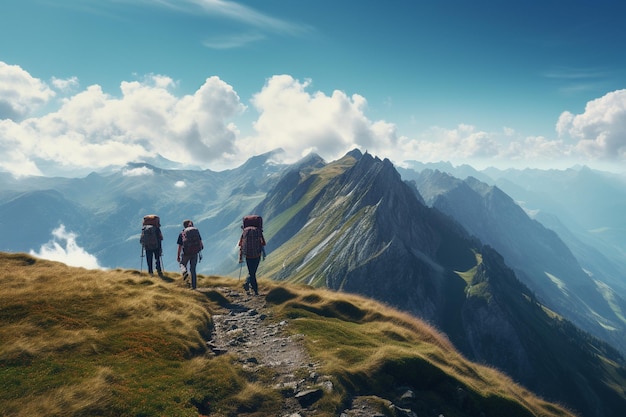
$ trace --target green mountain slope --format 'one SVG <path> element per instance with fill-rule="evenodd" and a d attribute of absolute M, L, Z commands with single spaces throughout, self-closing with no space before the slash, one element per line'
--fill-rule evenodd
<path fill-rule="evenodd" d="M 272 384 L 272 375 L 267 369 L 254 372 L 228 354 L 216 356 L 210 354 L 207 343 L 211 336 L 213 315 L 233 302 L 223 295 L 226 287 L 233 295 L 238 283 L 235 279 L 200 276 L 201 291 L 189 291 L 167 275 L 164 280 L 130 270 L 94 271 L 36 259 L 27 255 L 0 253 L 0 408 L 3 416 L 200 416 L 244 416 L 279 415 L 285 394 Z M 377 398 L 385 415 L 400 415 L 400 409 L 387 406 L 397 386 L 414 393 L 411 409 L 420 415 L 473 416 L 572 416 L 564 408 L 537 398 L 494 369 L 469 362 L 453 348 L 447 339 L 419 320 L 368 299 L 304 286 L 284 285 L 262 280 L 261 287 L 266 296 L 268 323 L 289 321 L 292 332 L 299 334 L 312 359 L 332 382 L 334 389 L 306 408 L 307 412 L 318 416 L 336 416 L 357 397 Z"/>
<path fill-rule="evenodd" d="M 461 226 L 437 210 L 426 207 L 416 190 L 402 180 L 390 162 L 352 151 L 342 159 L 325 165 L 302 166 L 286 175 L 255 210 L 265 217 L 270 254 L 261 271 L 272 279 L 355 293 L 376 299 L 428 321 L 444 332 L 461 352 L 471 359 L 484 362 L 503 370 L 516 380 L 549 399 L 559 401 L 587 416 L 620 416 L 626 406 L 624 360 L 616 350 L 582 332 L 541 305 L 531 291 L 519 281 L 500 255 L 468 234 Z"/>

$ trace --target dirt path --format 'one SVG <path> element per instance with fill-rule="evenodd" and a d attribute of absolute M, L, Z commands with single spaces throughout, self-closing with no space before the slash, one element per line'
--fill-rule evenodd
<path fill-rule="evenodd" d="M 283 402 L 281 412 L 277 417 L 305 417 L 317 415 L 314 404 L 325 392 L 332 392 L 333 386 L 329 378 L 318 374 L 319 364 L 312 362 L 303 345 L 304 335 L 299 334 L 293 335 L 288 332 L 289 322 L 272 320 L 271 310 L 267 305 L 262 292 L 260 296 L 248 295 L 243 290 L 239 291 L 224 287 L 213 287 L 210 289 L 219 292 L 231 303 L 218 313 L 213 315 L 214 331 L 208 345 L 214 354 L 219 355 L 227 353 L 234 354 L 241 366 L 248 371 L 253 372 L 262 368 L 270 369 L 273 374 L 272 384 L 283 394 Z M 355 399 L 354 407 L 338 414 L 344 417 L 381 416 L 360 399 Z"/>
<path fill-rule="evenodd" d="M 284 398 L 281 416 L 304 416 L 312 415 L 300 401 L 298 396 L 320 382 L 316 370 L 317 366 L 309 358 L 302 344 L 303 335 L 289 335 L 285 330 L 289 324 L 285 320 L 277 323 L 268 316 L 271 312 L 267 306 L 263 295 L 257 296 L 251 295 L 228 288 L 211 288 L 218 291 L 231 302 L 220 314 L 212 316 L 215 326 L 212 340 L 207 343 L 216 355 L 231 353 L 235 355 L 242 367 L 250 371 L 263 367 L 271 369 L 274 375 L 273 382 L 276 388 L 282 393 Z"/>
<path fill-rule="evenodd" d="M 225 287 L 212 287 L 211 290 L 220 292 L 231 303 L 218 313 L 213 315 L 214 329 L 211 340 L 206 343 L 215 355 L 229 353 L 234 354 L 241 366 L 248 371 L 253 372 L 262 368 L 271 369 L 273 375 L 272 384 L 283 396 L 282 410 L 278 417 L 308 417 L 317 415 L 314 404 L 324 393 L 333 391 L 333 385 L 329 377 L 318 374 L 319 364 L 312 362 L 303 345 L 304 335 L 300 334 L 291 335 L 288 330 L 289 322 L 272 320 L 271 309 L 267 306 L 263 292 L 260 296 L 249 295 L 244 292 Z M 343 417 L 366 417 L 384 416 L 372 408 L 365 398 L 354 398 L 352 407 L 337 415 Z"/>

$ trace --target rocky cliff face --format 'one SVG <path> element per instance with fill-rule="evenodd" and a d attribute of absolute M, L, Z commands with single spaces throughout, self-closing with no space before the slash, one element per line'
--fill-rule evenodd
<path fill-rule="evenodd" d="M 457 274 L 450 273 L 452 269 L 467 270 L 475 264 L 475 257 L 470 245 L 470 239 L 454 224 L 421 203 L 414 189 L 402 182 L 397 172 L 388 160 L 380 160 L 369 155 L 351 154 L 338 163 L 330 165 L 304 176 L 291 172 L 285 175 L 281 183 L 293 185 L 296 179 L 300 181 L 295 188 L 282 188 L 278 186 L 268 196 L 267 202 L 258 208 L 280 217 L 289 211 L 279 208 L 294 207 L 284 202 L 293 202 L 295 196 L 301 196 L 295 205 L 301 207 L 276 234 L 280 244 L 298 248 L 286 254 L 287 258 L 276 272 L 276 278 L 324 286 L 375 297 L 383 293 L 392 304 L 435 322 L 446 308 L 448 287 L 462 287 L 463 283 Z"/>
<path fill-rule="evenodd" d="M 272 189 L 258 210 L 272 225 L 271 236 L 279 237 L 277 245 L 263 267 L 266 274 L 277 280 L 286 280 L 366 295 L 409 312 L 434 324 L 444 331 L 458 348 L 471 358 L 487 362 L 506 371 L 517 380 L 542 394 L 566 403 L 588 415 L 602 415 L 591 405 L 599 402 L 609 404 L 603 411 L 611 415 L 616 404 L 625 404 L 623 396 L 604 384 L 590 383 L 587 379 L 598 378 L 586 367 L 602 368 L 601 361 L 588 353 L 598 348 L 613 361 L 622 361 L 614 350 L 589 337 L 585 338 L 549 315 L 530 290 L 519 282 L 500 255 L 471 236 L 458 223 L 439 211 L 427 207 L 414 188 L 403 181 L 389 161 L 353 152 L 340 160 L 323 166 L 319 165 L 285 175 L 281 183 L 290 187 Z M 560 358 L 562 351 L 582 360 L 575 365 Z M 557 381 L 564 376 L 572 382 L 565 390 Z M 501 200 L 494 198 L 491 203 L 496 210 Z M 573 392 L 585 392 L 585 399 L 578 395 Z"/>

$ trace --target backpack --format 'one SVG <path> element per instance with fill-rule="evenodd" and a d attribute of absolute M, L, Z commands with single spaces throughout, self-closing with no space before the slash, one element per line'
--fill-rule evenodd
<path fill-rule="evenodd" d="M 242 255 L 247 258 L 258 258 L 262 255 L 264 241 L 262 233 L 260 229 L 253 226 L 248 227 L 244 228 L 241 240 L 241 245 Z"/>
<path fill-rule="evenodd" d="M 241 254 L 247 258 L 259 258 L 263 252 L 263 247 L 265 243 L 262 226 L 263 222 L 261 216 L 257 215 L 251 215 L 243 217 L 243 231 L 241 239 Z"/>
<path fill-rule="evenodd" d="M 241 228 L 252 227 L 256 227 L 260 229 L 262 232 L 263 228 L 263 221 L 261 216 L 257 215 L 248 215 L 243 218 L 243 227 Z"/>
<path fill-rule="evenodd" d="M 192 226 L 186 228 L 182 231 L 183 253 L 187 256 L 192 256 L 197 254 L 203 249 L 200 234 L 198 229 Z"/>
<path fill-rule="evenodd" d="M 159 216 L 154 214 L 150 214 L 143 217 L 143 225 L 152 225 L 158 227 L 160 227 L 160 220 Z"/>
<path fill-rule="evenodd" d="M 140 242 L 146 250 L 155 250 L 159 248 L 159 238 L 158 227 L 154 225 L 148 225 L 142 226 L 142 231 L 141 235 Z"/>

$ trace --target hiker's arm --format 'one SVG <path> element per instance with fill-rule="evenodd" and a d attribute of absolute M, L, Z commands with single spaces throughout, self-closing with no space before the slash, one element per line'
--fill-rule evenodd
<path fill-rule="evenodd" d="M 177 261 L 180 262 L 181 258 L 181 253 L 182 245 L 178 245 L 177 252 Z"/>

